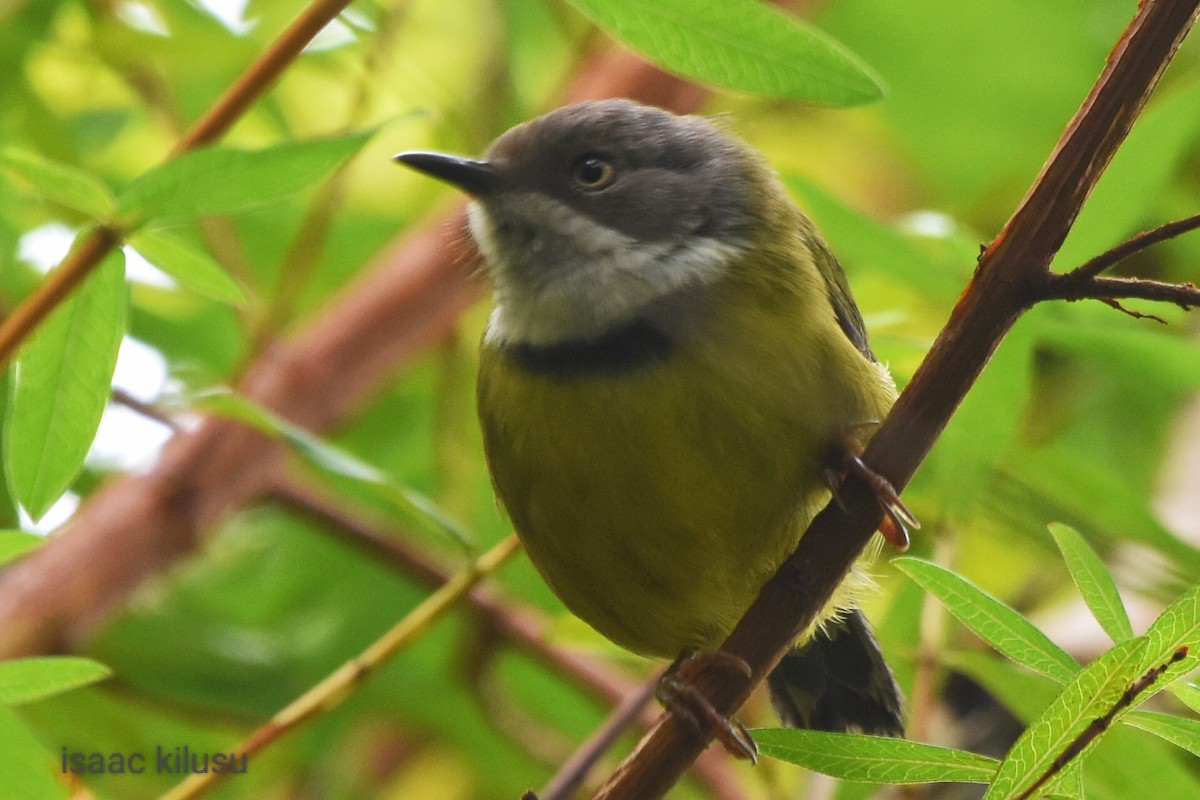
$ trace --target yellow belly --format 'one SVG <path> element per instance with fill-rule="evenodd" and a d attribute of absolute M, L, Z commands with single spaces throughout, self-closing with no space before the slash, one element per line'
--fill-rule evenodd
<path fill-rule="evenodd" d="M 481 355 L 478 394 L 487 455 L 497 493 L 536 567 L 569 609 L 614 642 L 637 652 L 671 659 L 685 649 L 712 648 L 720 642 L 794 546 L 813 515 L 828 499 L 820 477 L 827 448 L 843 426 L 883 416 L 895 392 L 881 367 L 857 355 L 849 361 L 837 338 L 794 336 L 777 343 L 757 337 L 719 338 L 720 352 L 704 344 L 679 347 L 667 361 L 621 375 L 570 377 L 531 375 L 500 350 L 485 345 Z M 808 340 L 805 349 L 788 343 Z"/>

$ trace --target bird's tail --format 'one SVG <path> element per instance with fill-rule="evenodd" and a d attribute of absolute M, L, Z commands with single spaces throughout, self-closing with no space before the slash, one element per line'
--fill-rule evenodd
<path fill-rule="evenodd" d="M 827 622 L 805 643 L 785 656 L 767 678 L 772 703 L 784 724 L 792 727 L 839 732 L 845 731 L 894 736 L 903 736 L 901 693 L 866 620 L 855 607 L 838 619 Z"/>

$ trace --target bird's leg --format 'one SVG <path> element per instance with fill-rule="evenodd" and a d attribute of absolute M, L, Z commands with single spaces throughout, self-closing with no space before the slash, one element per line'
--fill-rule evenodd
<path fill-rule="evenodd" d="M 867 421 L 848 426 L 839 438 L 831 445 L 823 475 L 837 505 L 845 509 L 845 505 L 839 494 L 839 490 L 847 475 L 853 474 L 868 484 L 884 514 L 878 530 L 888 542 L 902 552 L 909 548 L 908 527 L 919 529 L 921 524 L 904 504 L 890 482 L 867 465 L 861 458 L 862 449 L 854 435 L 858 429 L 880 425 L 879 421 Z"/>
<path fill-rule="evenodd" d="M 719 713 L 695 685 L 695 679 L 704 670 L 712 668 L 733 671 L 749 679 L 752 673 L 748 664 L 741 659 L 723 651 L 686 652 L 676 659 L 659 681 L 656 692 L 657 699 L 666 707 L 689 722 L 701 733 L 711 733 L 731 755 L 757 763 L 758 748 L 752 737 L 740 723 Z"/>

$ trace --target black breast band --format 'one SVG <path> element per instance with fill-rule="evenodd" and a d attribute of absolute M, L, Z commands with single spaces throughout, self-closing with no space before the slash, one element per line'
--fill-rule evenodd
<path fill-rule="evenodd" d="M 502 349 L 522 367 L 531 373 L 560 377 L 582 377 L 596 375 L 615 375 L 625 373 L 663 361 L 671 354 L 675 343 L 668 334 L 645 319 L 636 319 L 597 338 L 572 340 L 548 345 L 535 345 L 526 343 L 502 345 Z"/>

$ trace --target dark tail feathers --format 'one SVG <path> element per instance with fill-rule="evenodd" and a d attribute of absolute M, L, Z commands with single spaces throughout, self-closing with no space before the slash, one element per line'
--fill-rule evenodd
<path fill-rule="evenodd" d="M 839 620 L 827 623 L 812 639 L 786 655 L 767 678 L 772 703 L 784 724 L 793 727 L 837 732 L 848 731 L 893 736 L 903 736 L 901 693 L 864 617 L 858 609 L 854 609 Z"/>

